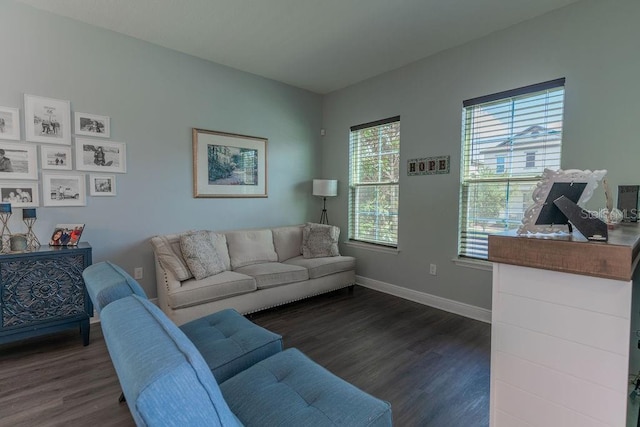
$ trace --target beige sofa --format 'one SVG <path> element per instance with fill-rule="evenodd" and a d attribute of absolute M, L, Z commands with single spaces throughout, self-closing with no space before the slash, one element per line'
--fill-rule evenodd
<path fill-rule="evenodd" d="M 349 286 L 355 284 L 355 261 L 353 257 L 339 255 L 337 245 L 339 229 L 317 224 L 307 224 L 263 229 L 236 230 L 223 232 L 199 231 L 200 237 L 206 232 L 205 244 L 211 241 L 219 267 L 215 273 L 203 278 L 196 279 L 190 270 L 189 261 L 193 261 L 193 253 L 186 257 L 183 253 L 186 235 L 193 236 L 194 232 L 156 236 L 151 239 L 155 257 L 158 300 L 159 307 L 178 325 L 226 308 L 233 308 L 244 314 L 261 310 Z M 318 246 L 317 232 L 324 235 L 331 234 L 331 242 L 321 241 Z"/>

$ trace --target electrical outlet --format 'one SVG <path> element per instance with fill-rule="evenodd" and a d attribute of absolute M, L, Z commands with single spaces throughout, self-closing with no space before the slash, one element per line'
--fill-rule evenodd
<path fill-rule="evenodd" d="M 134 277 L 136 280 L 144 278 L 143 277 L 143 269 L 142 267 L 138 267 L 134 269 Z"/>
<path fill-rule="evenodd" d="M 430 275 L 437 275 L 437 268 L 436 264 L 430 264 L 430 268 L 429 271 Z"/>

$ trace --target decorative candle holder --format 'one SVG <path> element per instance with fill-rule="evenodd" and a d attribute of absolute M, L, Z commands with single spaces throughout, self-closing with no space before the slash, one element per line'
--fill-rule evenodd
<path fill-rule="evenodd" d="M 2 242 L 2 246 L 1 253 L 8 253 L 11 251 L 10 246 L 10 241 L 11 233 L 7 225 L 10 218 L 12 214 L 11 205 L 10 203 L 0 203 L 0 220 L 2 223 L 2 228 L 0 233 L 0 237 Z"/>
<path fill-rule="evenodd" d="M 33 227 L 37 219 L 36 212 L 36 208 L 24 208 L 23 211 L 23 221 L 27 226 L 26 240 L 27 246 L 27 250 L 33 250 L 39 248 L 41 244 L 33 231 Z"/>

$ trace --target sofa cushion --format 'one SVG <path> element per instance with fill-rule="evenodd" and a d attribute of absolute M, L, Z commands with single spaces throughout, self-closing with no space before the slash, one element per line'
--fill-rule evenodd
<path fill-rule="evenodd" d="M 168 295 L 168 303 L 171 308 L 176 309 L 203 304 L 208 302 L 246 293 L 257 290 L 255 279 L 246 275 L 231 271 L 224 271 L 224 272 L 199 280 L 192 279 L 182 282 L 180 288 L 172 289 Z"/>
<path fill-rule="evenodd" d="M 151 242 L 155 254 L 162 267 L 171 271 L 177 280 L 183 281 L 193 277 L 191 272 L 184 259 L 180 246 L 180 239 L 182 235 L 192 233 L 194 231 L 189 231 L 185 233 L 170 234 L 152 237 Z M 225 270 L 230 270 L 231 268 L 226 239 L 225 235 L 217 233 L 207 230 L 218 256 L 225 266 Z"/>
<path fill-rule="evenodd" d="M 278 426 L 388 426 L 392 425 L 392 420 L 390 404 L 372 396 L 334 375 L 308 358 L 296 349 L 291 348 L 266 359 L 219 385 L 227 404 L 243 425 Z"/>
<path fill-rule="evenodd" d="M 172 272 L 175 278 L 180 281 L 187 280 L 193 276 L 186 263 L 184 260 L 180 247 L 180 238 L 181 234 L 171 234 L 167 235 L 155 236 L 151 238 L 151 243 L 153 247 L 154 253 L 158 261 L 162 266 L 164 268 Z"/>
<path fill-rule="evenodd" d="M 262 229 L 260 230 L 252 230 L 232 231 L 225 233 L 228 246 L 231 265 L 233 270 L 249 265 L 253 264 L 269 262 L 276 262 L 278 258 L 274 248 L 272 231 L 269 229 Z"/>
<path fill-rule="evenodd" d="M 322 224 L 308 223 L 303 227 L 302 253 L 305 258 L 309 258 L 335 256 L 339 256 L 338 243 L 340 231 L 338 227 Z"/>
<path fill-rule="evenodd" d="M 355 257 L 347 256 L 325 257 L 308 259 L 301 256 L 287 260 L 285 264 L 297 265 L 306 268 L 311 279 L 317 278 L 345 271 L 355 270 L 356 264 Z"/>
<path fill-rule="evenodd" d="M 254 264 L 237 269 L 236 272 L 245 274 L 254 278 L 258 289 L 262 289 L 308 280 L 309 276 L 306 268 L 291 264 L 286 264 L 274 262 L 268 262 L 270 263 Z"/>
<path fill-rule="evenodd" d="M 113 302 L 104 308 L 101 315 L 104 336 L 126 400 L 136 425 L 143 426 L 163 425 L 184 426 L 198 425 L 221 426 L 236 426 L 240 425 L 225 401 L 211 371 L 194 345 L 155 305 L 145 299 L 132 295 Z"/>
<path fill-rule="evenodd" d="M 224 381 L 260 361 L 272 355 L 282 351 L 282 337 L 253 323 L 233 309 L 226 309 L 183 324 L 180 328 L 193 343 L 200 352 L 219 383 Z"/>
<path fill-rule="evenodd" d="M 205 231 L 198 231 L 191 233 L 185 234 L 180 237 L 180 249 L 187 265 L 195 278 L 199 280 L 221 272 L 225 270 L 225 266 L 215 249 L 209 232 Z"/>
<path fill-rule="evenodd" d="M 303 225 L 299 225 L 297 226 L 289 226 L 274 228 L 272 229 L 274 246 L 275 246 L 275 250 L 278 256 L 278 261 L 282 262 L 288 259 L 301 255 L 302 237 L 302 231 Z"/>

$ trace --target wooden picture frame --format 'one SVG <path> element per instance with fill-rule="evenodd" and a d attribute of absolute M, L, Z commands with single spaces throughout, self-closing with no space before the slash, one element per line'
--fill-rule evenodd
<path fill-rule="evenodd" d="M 105 141 L 90 139 L 76 138 L 75 143 L 76 169 L 83 171 L 94 171 L 106 173 L 108 172 L 115 173 L 126 173 L 126 144 L 121 142 Z"/>
<path fill-rule="evenodd" d="M 42 178 L 43 206 L 86 206 L 85 174 L 71 174 L 43 173 Z"/>
<path fill-rule="evenodd" d="M 20 140 L 21 136 L 19 110 L 18 108 L 4 107 L 0 106 L 0 139 L 9 140 Z"/>
<path fill-rule="evenodd" d="M 192 132 L 193 144 L 193 198 L 219 197 L 232 198 L 248 198 L 267 197 L 267 146 L 268 140 L 264 138 L 198 129 L 194 128 Z"/>
<path fill-rule="evenodd" d="M 70 102 L 68 101 L 26 94 L 24 95 L 25 109 L 25 128 L 27 141 L 56 144 L 71 145 L 71 131 L 70 108 Z"/>

